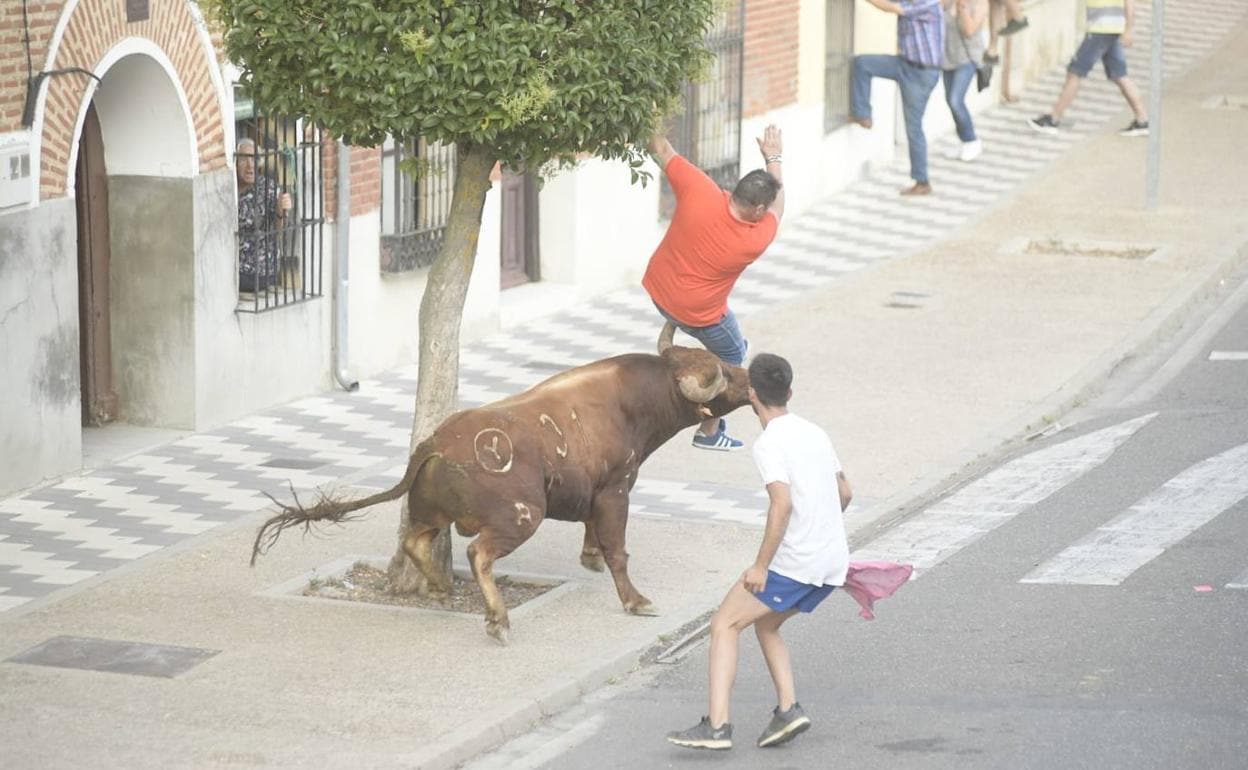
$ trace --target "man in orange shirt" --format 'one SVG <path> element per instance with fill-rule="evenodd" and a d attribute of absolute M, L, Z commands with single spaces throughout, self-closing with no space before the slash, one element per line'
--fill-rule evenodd
<path fill-rule="evenodd" d="M 748 345 L 726 300 L 739 275 L 764 252 L 776 235 L 785 204 L 781 180 L 781 131 L 771 124 L 757 141 L 767 168 L 746 173 L 731 193 L 718 187 L 711 178 L 675 151 L 665 136 L 655 135 L 648 147 L 667 177 L 676 197 L 676 208 L 667 232 L 649 262 L 642 284 L 663 317 L 697 340 L 727 364 L 742 365 Z M 723 418 L 711 418 L 702 423 L 692 439 L 695 447 L 723 452 L 741 449 L 744 443 L 728 435 Z"/>

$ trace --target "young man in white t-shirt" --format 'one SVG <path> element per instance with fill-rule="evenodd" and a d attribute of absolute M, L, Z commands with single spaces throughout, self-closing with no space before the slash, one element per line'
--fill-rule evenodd
<path fill-rule="evenodd" d="M 739 634 L 753 624 L 779 700 L 768 726 L 756 743 L 761 747 L 780 745 L 811 726 L 797 701 L 788 650 L 779 633 L 780 626 L 797 612 L 810 612 L 845 579 L 848 566 L 848 547 L 842 515 L 853 495 L 830 439 L 821 428 L 786 410 L 791 395 L 792 369 L 787 360 L 772 354 L 760 354 L 749 364 L 749 399 L 765 430 L 753 446 L 754 457 L 769 496 L 766 529 L 756 560 L 728 592 L 711 622 L 709 715 L 689 730 L 670 733 L 666 740 L 683 747 L 724 750 L 732 747 L 729 701 L 737 667 Z"/>

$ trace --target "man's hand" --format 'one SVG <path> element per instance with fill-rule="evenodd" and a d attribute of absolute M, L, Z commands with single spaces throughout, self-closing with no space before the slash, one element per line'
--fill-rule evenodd
<path fill-rule="evenodd" d="M 741 581 L 745 589 L 751 593 L 757 593 L 763 590 L 765 586 L 767 577 L 767 569 L 756 564 L 749 567 L 741 576 Z"/>
<path fill-rule="evenodd" d="M 1132 47 L 1133 41 L 1133 35 L 1131 30 L 1127 30 L 1120 34 L 1119 41 L 1123 47 L 1128 48 Z"/>
<path fill-rule="evenodd" d="M 773 124 L 769 124 L 766 128 L 762 137 L 757 138 L 758 145 L 765 162 L 770 158 L 782 155 L 782 139 L 781 130 Z"/>

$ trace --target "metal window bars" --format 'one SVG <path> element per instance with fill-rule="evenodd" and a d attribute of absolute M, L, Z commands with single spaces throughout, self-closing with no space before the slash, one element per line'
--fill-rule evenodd
<path fill-rule="evenodd" d="M 686 82 L 684 98 L 685 111 L 674 119 L 670 134 L 677 150 L 724 188 L 735 186 L 740 174 L 744 31 L 744 0 L 725 3 L 705 39 L 706 47 L 715 55 L 707 77 L 703 82 Z M 669 218 L 676 207 L 674 193 L 664 177 L 660 194 L 660 215 Z"/>
<path fill-rule="evenodd" d="M 825 16 L 824 132 L 828 133 L 848 122 L 850 101 L 854 30 L 854 0 L 826 0 Z"/>
<path fill-rule="evenodd" d="M 321 131 L 306 121 L 254 113 L 236 124 L 237 147 L 235 157 L 238 186 L 238 229 L 236 233 L 238 276 L 238 312 L 261 313 L 322 296 L 324 201 L 323 151 Z"/>
<path fill-rule="evenodd" d="M 440 250 L 449 216 L 456 172 L 457 150 L 455 144 L 443 144 L 422 139 L 401 142 L 388 137 L 382 147 L 380 270 L 387 273 L 410 271 L 430 266 Z"/>

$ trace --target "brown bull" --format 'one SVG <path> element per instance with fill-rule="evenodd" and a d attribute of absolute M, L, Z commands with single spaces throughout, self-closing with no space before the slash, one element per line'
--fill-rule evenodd
<path fill-rule="evenodd" d="M 659 338 L 659 355 L 626 354 L 565 371 L 516 396 L 452 415 L 413 451 L 403 479 L 390 490 L 355 501 L 324 500 L 306 510 L 297 503 L 267 521 L 257 534 L 252 558 L 272 544 L 283 529 L 320 520 L 340 521 L 353 511 L 408 494 L 411 528 L 401 546 L 427 578 L 432 593 L 445 594 L 450 588 L 433 566 L 431 545 L 437 531 L 453 523 L 462 536 L 477 536 L 467 547 L 468 559 L 486 602 L 487 633 L 506 644 L 509 633 L 508 613 L 492 575 L 493 564 L 531 537 L 544 518 L 585 523 L 582 564 L 600 572 L 605 559 L 626 612 L 654 615 L 652 603 L 637 591 L 628 577 L 625 541 L 629 494 L 644 459 L 679 431 L 712 416 L 722 416 L 748 403 L 746 372 L 703 350 L 672 345 L 673 330 L 669 323 Z"/>

